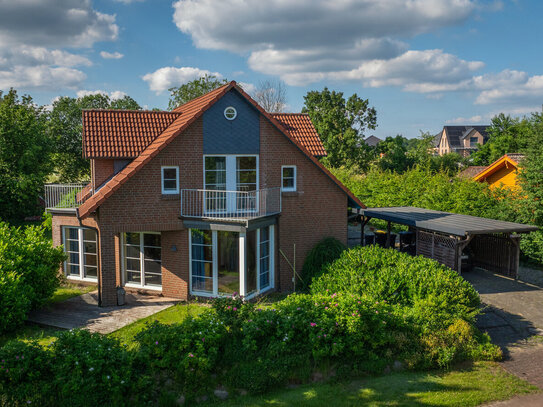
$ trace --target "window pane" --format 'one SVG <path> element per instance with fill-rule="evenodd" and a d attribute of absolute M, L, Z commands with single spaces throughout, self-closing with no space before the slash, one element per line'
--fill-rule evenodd
<path fill-rule="evenodd" d="M 266 273 L 262 274 L 261 272 L 260 279 L 260 288 L 261 290 L 268 287 L 270 283 L 269 278 L 269 273 Z"/>
<path fill-rule="evenodd" d="M 90 242 L 84 242 L 84 252 L 87 253 L 92 253 L 96 254 L 97 252 L 97 247 L 96 243 Z"/>
<path fill-rule="evenodd" d="M 69 263 L 78 265 L 79 263 L 79 253 L 69 253 L 69 257 L 68 261 Z"/>
<path fill-rule="evenodd" d="M 205 157 L 205 169 L 208 170 L 225 170 L 226 168 L 226 157 Z"/>
<path fill-rule="evenodd" d="M 213 292 L 213 281 L 211 278 L 197 277 L 193 276 L 192 281 L 192 290 L 197 291 Z"/>
<path fill-rule="evenodd" d="M 256 183 L 256 170 L 246 170 L 244 171 L 238 171 L 238 177 L 237 182 L 240 183 Z"/>
<path fill-rule="evenodd" d="M 79 252 L 79 242 L 77 241 L 69 240 L 67 241 L 68 251 L 76 252 Z"/>
<path fill-rule="evenodd" d="M 260 256 L 262 257 L 269 256 L 269 242 L 267 242 L 260 245 Z"/>
<path fill-rule="evenodd" d="M 84 257 L 85 265 L 88 266 L 97 266 L 97 256 L 94 254 L 85 254 Z"/>
<path fill-rule="evenodd" d="M 294 168 L 292 167 L 284 167 L 283 170 L 283 178 L 294 178 Z"/>
<path fill-rule="evenodd" d="M 127 244 L 140 245 L 140 234 L 138 233 L 127 233 L 125 234 L 126 238 L 126 242 Z"/>
<path fill-rule="evenodd" d="M 88 229 L 83 229 L 83 236 L 84 240 L 89 241 L 96 242 L 96 233 L 94 230 Z"/>
<path fill-rule="evenodd" d="M 207 186 L 216 185 L 221 186 L 226 184 L 226 171 L 206 171 L 205 176 L 205 182 Z M 205 189 L 213 189 L 209 187 Z"/>
<path fill-rule="evenodd" d="M 160 261 L 161 259 L 161 249 L 159 248 L 147 248 L 147 246 L 144 250 L 144 255 L 146 260 L 156 260 Z"/>
<path fill-rule="evenodd" d="M 177 190 L 177 184 L 176 180 L 164 180 L 163 187 L 164 190 Z"/>
<path fill-rule="evenodd" d="M 235 232 L 221 231 L 217 231 L 217 247 L 218 257 L 217 261 L 218 271 L 218 289 L 219 293 L 226 293 L 231 294 L 235 292 L 239 293 L 240 270 L 239 269 L 239 233 Z"/>
<path fill-rule="evenodd" d="M 294 188 L 294 179 L 284 178 L 283 179 L 283 188 Z"/>
<path fill-rule="evenodd" d="M 140 253 L 139 246 L 127 246 L 129 245 L 125 246 L 125 256 L 128 257 L 134 258 L 138 258 L 140 257 Z"/>
<path fill-rule="evenodd" d="M 247 293 L 249 294 L 257 289 L 257 278 L 256 245 L 256 231 L 247 231 L 247 251 L 246 255 L 247 273 Z"/>
<path fill-rule="evenodd" d="M 177 176 L 177 170 L 174 168 L 163 168 L 163 177 L 166 181 L 166 179 L 171 180 L 176 180 Z"/>
<path fill-rule="evenodd" d="M 252 156 L 254 157 L 237 157 L 237 169 L 256 169 L 256 157 Z"/>
<path fill-rule="evenodd" d="M 80 265 L 68 264 L 67 269 L 68 267 L 68 274 L 71 275 L 75 275 L 79 276 L 80 275 L 80 271 L 79 266 Z"/>
<path fill-rule="evenodd" d="M 95 267 L 85 267 L 85 277 L 90 278 L 97 278 L 97 268 Z"/>
<path fill-rule="evenodd" d="M 197 261 L 193 261 L 192 264 L 192 276 L 205 277 L 203 276 L 212 278 L 211 277 L 213 276 L 212 263 L 203 262 Z"/>
<path fill-rule="evenodd" d="M 69 239 L 73 239 L 78 240 L 78 229 L 76 228 L 67 228 L 67 238 Z"/>
<path fill-rule="evenodd" d="M 161 286 L 161 276 L 160 274 L 156 275 L 150 275 L 146 273 L 145 276 L 145 285 Z"/>
<path fill-rule="evenodd" d="M 193 244 L 192 247 L 192 260 L 212 261 L 212 247 L 210 246 L 205 246 Z"/>
<path fill-rule="evenodd" d="M 208 230 L 191 229 L 192 239 L 192 243 L 203 244 L 211 245 L 212 243 L 212 231 Z"/>
<path fill-rule="evenodd" d="M 144 246 L 150 246 L 161 247 L 161 242 L 160 235 L 158 234 L 144 234 Z"/>
<path fill-rule="evenodd" d="M 127 274 L 127 282 L 141 284 L 141 274 L 138 272 L 134 272 L 128 271 Z"/>
<path fill-rule="evenodd" d="M 265 227 L 260 229 L 260 241 L 261 243 L 265 241 L 269 240 L 269 227 Z"/>
<path fill-rule="evenodd" d="M 155 274 L 161 274 L 161 263 L 156 261 L 144 261 L 145 272 L 146 276 L 148 273 Z"/>
<path fill-rule="evenodd" d="M 136 271 L 140 271 L 141 264 L 139 259 L 126 259 L 126 268 L 127 270 Z"/>

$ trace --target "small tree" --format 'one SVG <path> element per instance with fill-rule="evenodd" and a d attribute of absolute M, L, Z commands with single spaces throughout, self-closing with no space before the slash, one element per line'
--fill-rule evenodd
<path fill-rule="evenodd" d="M 328 154 L 324 160 L 326 164 L 332 167 L 350 166 L 355 165 L 365 169 L 370 165 L 368 161 L 371 156 L 371 148 L 364 143 L 364 134 L 367 129 L 376 129 L 376 110 L 369 106 L 369 101 L 359 98 L 355 93 L 346 100 L 341 92 L 331 91 L 326 87 L 321 91 L 310 91 L 304 98 L 304 106 L 301 112 L 308 113 L 319 135 Z"/>
<path fill-rule="evenodd" d="M 218 79 L 216 76 L 207 74 L 204 76 L 177 87 L 173 87 L 168 89 L 170 93 L 170 98 L 168 106 L 168 110 L 172 110 L 186 103 L 191 100 L 203 95 L 227 83 L 227 79 Z"/>
<path fill-rule="evenodd" d="M 268 112 L 275 113 L 283 112 L 286 106 L 286 87 L 283 81 L 277 80 L 268 80 L 264 81 L 260 81 L 254 94 L 254 98 L 261 107 Z"/>

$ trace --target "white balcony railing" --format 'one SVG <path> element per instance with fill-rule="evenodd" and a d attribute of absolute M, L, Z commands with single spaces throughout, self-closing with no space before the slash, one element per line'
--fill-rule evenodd
<path fill-rule="evenodd" d="M 280 188 L 265 189 L 252 191 L 233 191 L 190 189 L 183 189 L 181 192 L 181 216 L 192 218 L 202 218 L 224 220 L 247 220 L 266 216 L 279 213 L 281 212 L 281 193 Z"/>
<path fill-rule="evenodd" d="M 80 206 L 86 199 L 89 194 L 85 184 L 78 184 L 73 183 L 69 184 L 45 184 L 45 197 L 46 209 L 74 209 Z"/>

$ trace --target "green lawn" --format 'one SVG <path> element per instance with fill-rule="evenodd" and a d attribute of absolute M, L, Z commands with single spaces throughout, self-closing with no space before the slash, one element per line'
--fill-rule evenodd
<path fill-rule="evenodd" d="M 166 324 L 180 323 L 189 316 L 197 316 L 208 306 L 201 304 L 179 303 L 153 315 L 139 320 L 112 333 L 110 335 L 118 339 L 123 343 L 132 344 L 134 336 L 144 328 L 149 323 L 156 321 Z"/>
<path fill-rule="evenodd" d="M 97 289 L 96 285 L 83 286 L 70 283 L 65 283 L 60 287 L 56 290 L 49 302 L 51 304 L 64 301 L 70 298 L 74 297 L 93 291 Z"/>
<path fill-rule="evenodd" d="M 359 406 L 376 407 L 393 406 L 420 407 L 424 406 L 465 407 L 476 406 L 491 401 L 508 399 L 518 394 L 537 392 L 537 388 L 508 373 L 497 364 L 492 362 L 479 362 L 470 366 L 446 372 L 409 372 L 366 378 L 350 382 L 327 384 L 313 384 L 253 397 L 240 397 L 224 402 L 211 402 L 205 405 L 216 407 L 304 406 L 311 407 L 336 407 Z"/>

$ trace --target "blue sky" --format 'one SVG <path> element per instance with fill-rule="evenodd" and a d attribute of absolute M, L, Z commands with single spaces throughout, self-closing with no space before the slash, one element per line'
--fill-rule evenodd
<path fill-rule="evenodd" d="M 39 104 L 48 104 L 59 95 L 75 96 L 99 90 L 116 97 L 127 93 L 147 108 L 167 108 L 169 86 L 178 86 L 207 72 L 244 83 L 248 91 L 264 79 L 282 79 L 287 85 L 288 111 L 298 112 L 302 108 L 304 95 L 310 90 L 320 90 L 325 87 L 368 98 L 377 111 L 378 129 L 366 135 L 417 137 L 421 130 L 436 133 L 444 124 L 486 124 L 499 111 L 519 116 L 540 109 L 543 102 L 543 27 L 543 2 L 532 0 L 409 0 L 295 0 L 95 0 L 0 0 L 0 91 L 15 87 L 21 93 L 29 93 Z"/>

